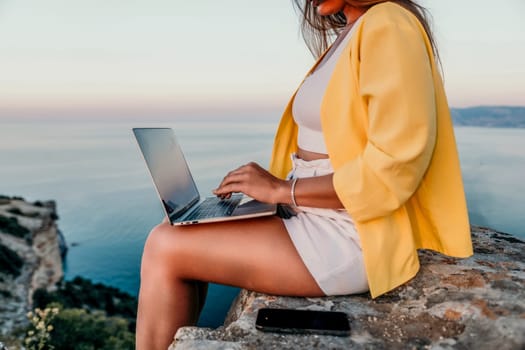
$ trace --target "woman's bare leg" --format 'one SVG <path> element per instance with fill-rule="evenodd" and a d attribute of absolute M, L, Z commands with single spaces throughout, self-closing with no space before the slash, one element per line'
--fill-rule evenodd
<path fill-rule="evenodd" d="M 195 324 L 204 302 L 202 288 L 202 281 L 230 285 L 271 294 L 295 296 L 323 296 L 322 292 L 306 268 L 292 243 L 281 219 L 273 216 L 259 219 L 233 221 L 222 223 L 175 227 L 165 223 L 159 225 L 151 233 L 146 242 L 142 261 L 141 280 L 137 321 L 137 349 L 166 349 L 172 340 L 177 329 L 182 326 Z"/>

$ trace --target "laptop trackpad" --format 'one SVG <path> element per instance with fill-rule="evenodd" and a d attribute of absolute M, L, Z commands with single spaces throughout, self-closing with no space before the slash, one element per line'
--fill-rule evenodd
<path fill-rule="evenodd" d="M 272 204 L 263 203 L 249 197 L 244 196 L 240 203 L 233 212 L 232 216 L 246 215 L 248 214 L 266 212 L 275 212 L 276 208 L 276 205 Z"/>

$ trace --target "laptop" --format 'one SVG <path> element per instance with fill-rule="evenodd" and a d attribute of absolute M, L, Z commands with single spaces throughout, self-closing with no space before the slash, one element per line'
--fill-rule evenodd
<path fill-rule="evenodd" d="M 222 200 L 215 196 L 209 197 L 202 200 L 180 146 L 172 128 L 133 128 L 133 132 L 150 173 L 155 187 L 167 216 L 172 225 L 185 225 L 235 220 L 272 215 L 276 213 L 276 205 L 263 203 L 241 194 L 233 194 L 231 198 Z"/>

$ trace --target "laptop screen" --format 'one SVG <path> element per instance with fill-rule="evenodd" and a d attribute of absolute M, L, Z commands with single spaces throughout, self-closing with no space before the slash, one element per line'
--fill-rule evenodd
<path fill-rule="evenodd" d="M 133 131 L 148 167 L 153 180 L 166 211 L 170 217 L 178 217 L 188 208 L 195 203 L 199 201 L 199 194 L 181 149 L 171 128 L 134 128 Z"/>

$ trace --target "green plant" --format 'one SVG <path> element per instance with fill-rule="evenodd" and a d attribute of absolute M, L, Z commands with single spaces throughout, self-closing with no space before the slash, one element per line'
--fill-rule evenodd
<path fill-rule="evenodd" d="M 49 344 L 51 337 L 51 333 L 54 328 L 52 324 L 53 319 L 58 315 L 59 311 L 58 307 L 57 307 L 43 309 L 37 308 L 33 312 L 29 312 L 27 316 L 30 322 L 30 326 L 27 332 L 24 342 L 25 345 L 28 350 L 51 350 L 55 348 L 53 345 Z"/>
<path fill-rule="evenodd" d="M 81 277 L 77 277 L 70 281 L 63 281 L 57 285 L 57 291 L 49 292 L 44 289 L 37 289 L 33 295 L 33 306 L 38 307 L 54 308 L 58 307 L 60 311 L 52 323 L 53 329 L 49 344 L 57 350 L 64 350 L 73 349 L 77 350 L 112 349 L 134 349 L 134 336 L 137 302 L 136 298 L 113 287 L 106 286 L 99 283 L 93 283 L 89 280 Z"/>
<path fill-rule="evenodd" d="M 32 218 L 40 216 L 40 213 L 36 212 L 24 212 L 20 210 L 21 209 L 14 207 L 16 208 L 11 208 L 7 210 L 9 212 L 13 214 L 23 216 Z"/>
<path fill-rule="evenodd" d="M 15 207 L 16 208 L 9 208 L 7 211 L 13 214 L 18 215 L 23 215 L 23 213 L 20 209 Z"/>
<path fill-rule="evenodd" d="M 130 324 L 130 330 L 134 328 L 134 322 L 136 317 L 137 299 L 129 294 L 121 291 L 117 288 L 111 287 L 98 283 L 94 283 L 87 279 L 78 276 L 70 281 L 63 281 L 57 286 L 57 290 L 53 292 L 49 292 L 44 289 L 37 289 L 33 295 L 33 302 L 36 307 L 46 307 L 49 303 L 56 302 L 61 304 L 66 308 L 70 308 L 81 307 L 94 310 L 95 309 L 103 310 L 110 316 L 120 316 L 128 320 Z"/>
<path fill-rule="evenodd" d="M 23 259 L 14 251 L 4 245 L 0 244 L 0 272 L 2 272 L 16 277 L 20 275 L 21 269 L 24 263 Z"/>
<path fill-rule="evenodd" d="M 30 232 L 27 228 L 22 226 L 18 223 L 18 219 L 14 217 L 7 217 L 0 215 L 0 230 L 4 231 L 4 232 L 21 238 L 25 238 Z"/>
<path fill-rule="evenodd" d="M 10 197 L 4 195 L 0 195 L 0 205 L 10 204 L 9 203 L 11 202 Z"/>
<path fill-rule="evenodd" d="M 128 331 L 128 322 L 120 317 L 107 317 L 105 313 L 101 311 L 96 311 L 90 312 L 83 309 L 62 309 L 53 323 L 55 329 L 49 344 L 60 350 L 95 349 L 107 350 L 118 349 L 134 349 L 134 334 Z"/>

